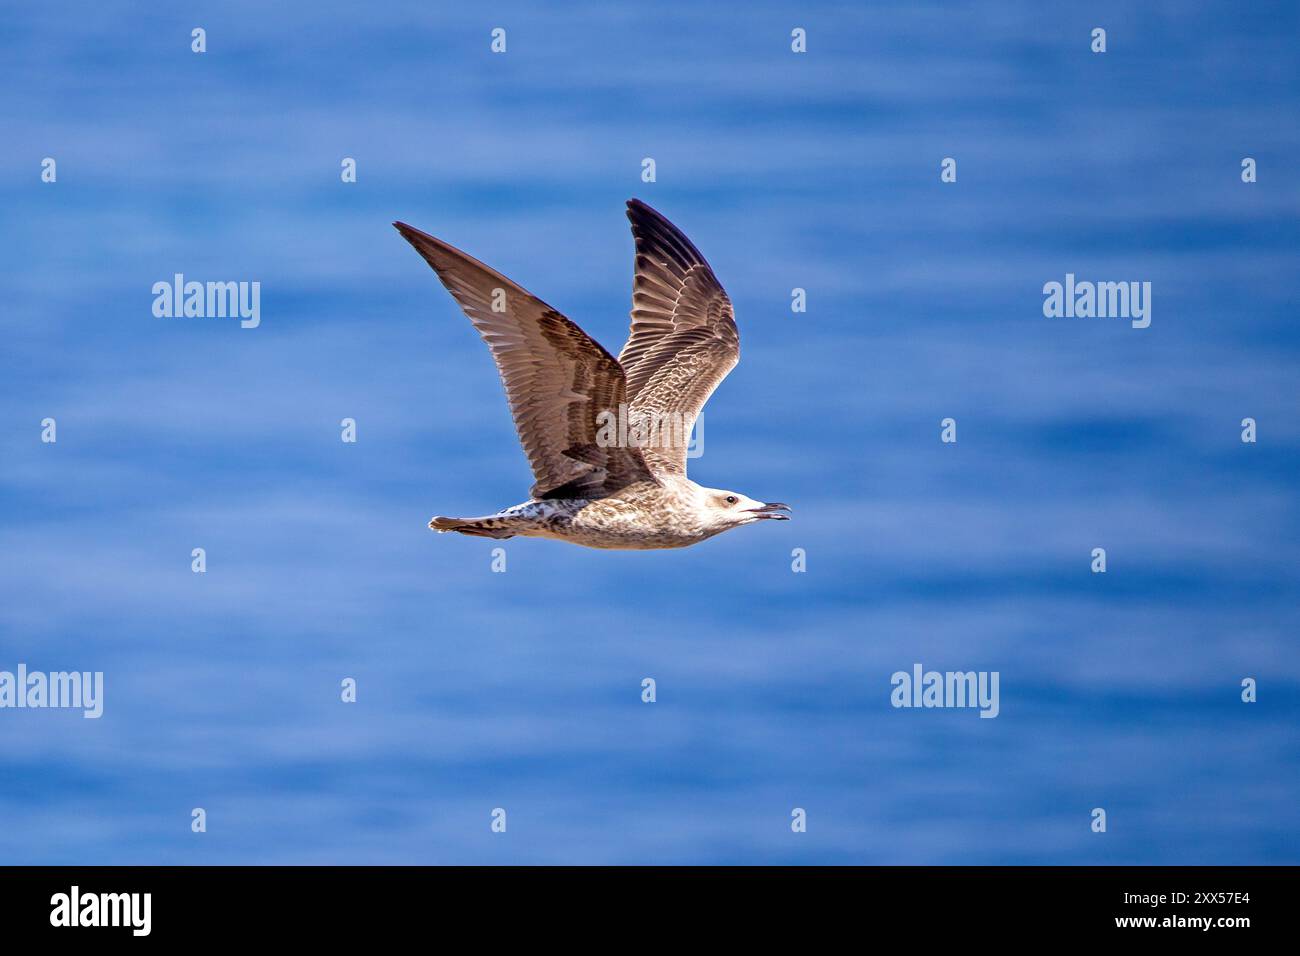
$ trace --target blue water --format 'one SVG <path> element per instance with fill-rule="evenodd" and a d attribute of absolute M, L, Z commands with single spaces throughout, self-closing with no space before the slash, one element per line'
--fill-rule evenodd
<path fill-rule="evenodd" d="M 1289 3 L 1038 4 L 498 4 L 470 13 L 446 5 L 321 3 L 290 10 L 251 1 L 185 6 L 82 2 L 11 7 L 0 32 L 0 269 L 4 293 L 0 431 L 0 667 L 105 672 L 104 717 L 63 710 L 0 710 L 0 863 L 1300 863 L 1300 556 L 1298 383 L 1300 13 Z M 794 505 L 795 521 L 746 527 L 684 552 L 611 553 L 514 538 L 505 574 L 490 571 L 493 542 L 428 532 L 431 514 L 476 514 L 522 500 L 531 480 L 486 350 L 433 275 L 388 223 L 402 218 L 477 255 L 568 314 L 615 352 L 626 333 L 632 253 L 622 203 L 635 194 L 665 212 L 703 249 L 736 305 L 744 359 L 710 402 L 696 481 Z M 262 283 L 261 324 L 153 317 L 151 285 L 174 275 Z M 1002 712 L 893 709 L 889 676 L 918 662 L 931 669 L 999 671 Z M 1152 323 L 1043 317 L 1041 287 L 1065 277 L 1152 282 Z M 1092 27 L 1108 29 L 1108 52 L 1089 52 Z M 958 182 L 939 182 L 942 158 L 958 159 Z M 357 679 L 358 702 L 339 702 L 342 678 Z M 358 182 L 340 182 L 341 158 L 357 159 Z M 789 51 L 793 27 L 807 29 L 808 53 Z M 1107 549 L 1107 573 L 1089 572 L 1092 548 Z M 358 443 L 339 441 L 342 418 L 356 418 Z M 1258 443 L 1239 440 L 1243 417 L 1258 421 Z M 495 26 L 507 29 L 507 53 L 488 51 Z M 57 419 L 57 444 L 39 441 L 43 418 Z M 57 159 L 57 183 L 40 182 L 42 158 Z M 808 312 L 791 313 L 792 288 L 807 289 Z M 957 444 L 938 440 L 945 417 L 958 421 Z M 190 572 L 192 548 L 206 548 L 208 572 Z M 193 27 L 206 28 L 208 52 L 190 52 Z M 1258 161 L 1258 183 L 1240 181 L 1245 156 Z M 1258 702 L 1239 700 L 1244 677 L 1258 681 Z M 793 807 L 807 810 L 807 833 L 790 831 Z M 641 703 L 642 678 L 657 680 L 657 702 Z M 207 833 L 190 832 L 194 807 L 207 810 Z M 490 832 L 495 807 L 507 809 L 507 833 Z M 1094 807 L 1107 810 L 1107 833 L 1090 831 Z"/>

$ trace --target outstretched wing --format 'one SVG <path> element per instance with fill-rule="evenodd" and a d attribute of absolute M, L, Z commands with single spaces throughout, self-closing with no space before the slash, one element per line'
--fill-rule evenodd
<path fill-rule="evenodd" d="M 698 414 L 712 393 L 739 360 L 739 342 L 732 304 L 704 258 L 688 239 L 660 213 L 635 198 L 626 204 L 635 242 L 635 269 L 630 336 L 618 359 L 626 374 L 631 418 L 641 432 L 643 456 L 655 474 L 686 474 L 686 445 Z"/>
<path fill-rule="evenodd" d="M 602 497 L 638 480 L 654 480 L 638 449 L 596 440 L 602 411 L 617 416 L 627 401 L 624 371 L 616 360 L 569 319 L 494 270 L 444 242 L 398 221 L 394 226 L 429 263 L 489 346 L 504 386 L 520 440 L 535 475 L 532 497 Z"/>

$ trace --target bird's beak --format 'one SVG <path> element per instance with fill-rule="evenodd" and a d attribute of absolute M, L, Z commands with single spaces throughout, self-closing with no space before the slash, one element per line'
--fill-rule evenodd
<path fill-rule="evenodd" d="M 777 502 L 772 502 L 755 509 L 747 509 L 749 513 L 755 514 L 758 518 L 776 520 L 789 520 L 789 515 L 780 512 L 790 512 L 791 510 L 789 506 L 783 503 Z"/>

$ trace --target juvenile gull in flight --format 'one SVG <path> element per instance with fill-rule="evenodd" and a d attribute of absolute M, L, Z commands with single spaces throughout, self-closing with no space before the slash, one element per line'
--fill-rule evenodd
<path fill-rule="evenodd" d="M 535 478 L 529 500 L 491 515 L 468 518 L 434 517 L 428 525 L 436 531 L 496 538 L 523 536 L 553 538 L 595 548 L 645 549 L 685 547 L 730 529 L 764 519 L 786 520 L 789 507 L 779 502 L 765 503 L 732 491 L 702 487 L 686 477 L 686 452 L 690 432 L 706 400 L 739 360 L 738 336 L 731 303 L 703 256 L 679 230 L 655 210 L 635 198 L 627 203 L 636 251 L 630 336 L 617 361 L 572 321 L 491 268 L 446 243 L 399 221 L 393 224 L 431 266 L 489 346 L 503 383 L 518 433 Z"/>

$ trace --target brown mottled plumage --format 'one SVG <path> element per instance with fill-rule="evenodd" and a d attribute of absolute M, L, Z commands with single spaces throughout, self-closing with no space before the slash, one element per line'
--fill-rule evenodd
<path fill-rule="evenodd" d="M 529 501 L 480 518 L 433 518 L 430 528 L 498 539 L 520 535 L 555 538 L 592 547 L 634 549 L 682 547 L 760 519 L 786 519 L 784 503 L 763 503 L 734 492 L 700 487 L 686 477 L 686 447 L 691 429 L 707 399 L 739 360 L 739 342 L 731 303 L 703 256 L 676 226 L 635 198 L 627 203 L 636 249 L 631 334 L 617 361 L 569 319 L 494 270 L 444 242 L 400 222 L 395 226 L 429 263 L 487 343 L 498 368 L 521 441 L 535 478 Z M 610 427 L 621 418 L 623 431 Z"/>

